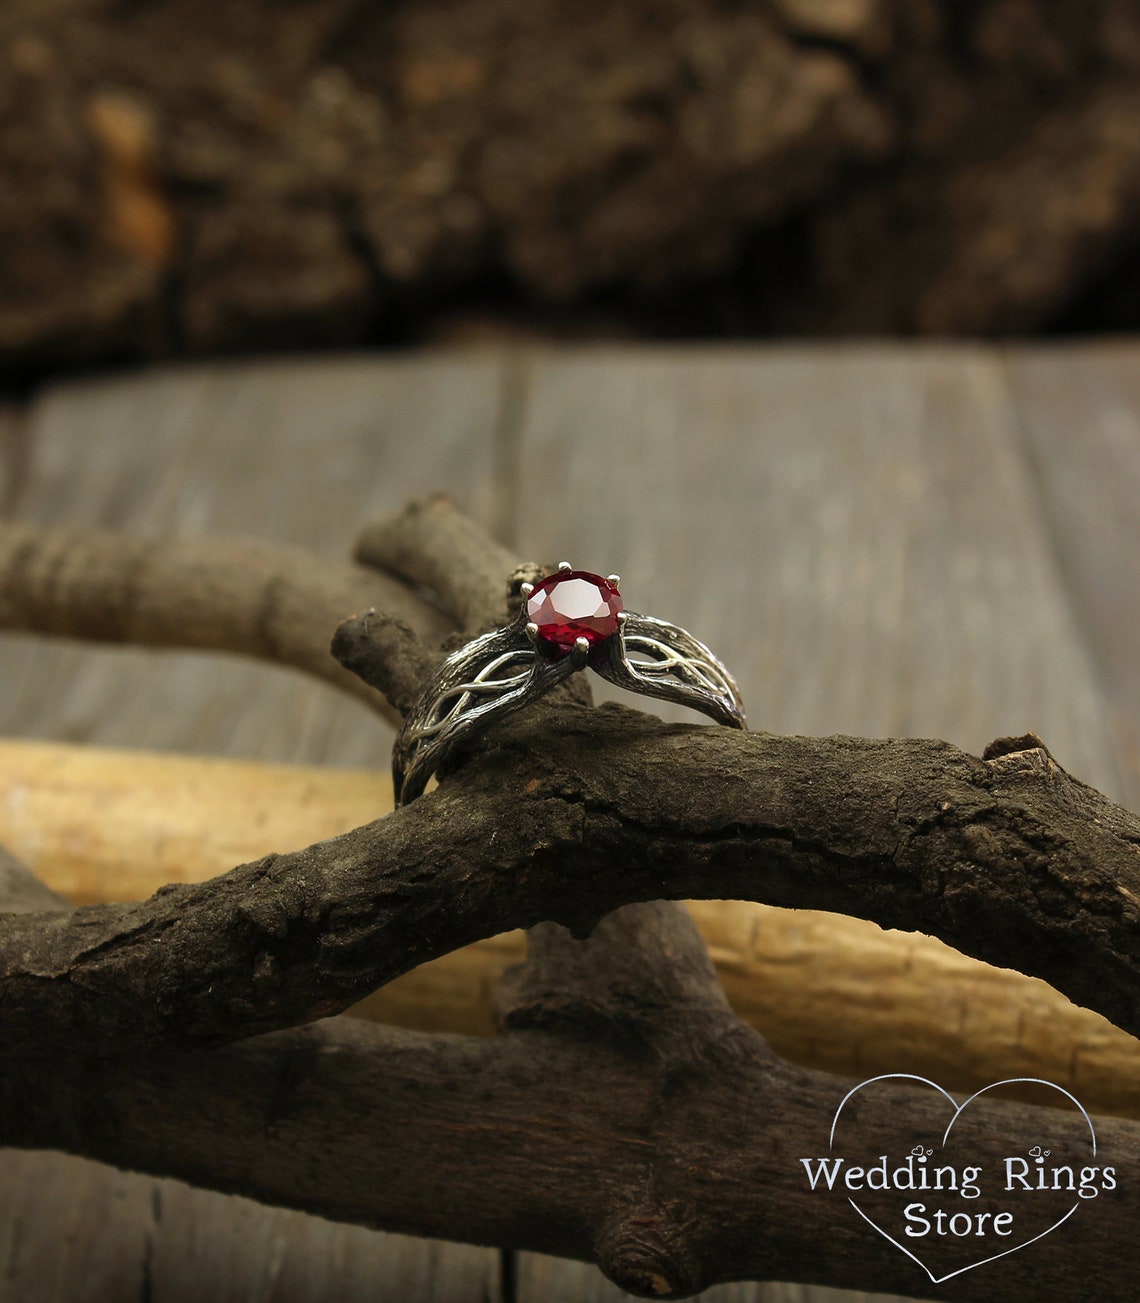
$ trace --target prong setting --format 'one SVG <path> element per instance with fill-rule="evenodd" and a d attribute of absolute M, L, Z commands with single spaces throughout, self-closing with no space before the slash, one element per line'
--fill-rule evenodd
<path fill-rule="evenodd" d="M 566 560 L 558 562 L 558 570 L 563 573 L 567 573 L 573 570 L 571 563 Z"/>
<path fill-rule="evenodd" d="M 539 626 L 533 622 L 528 622 L 525 626 L 525 633 L 532 644 L 537 645 Z"/>
<path fill-rule="evenodd" d="M 587 663 L 590 649 L 590 641 L 584 637 L 580 637 L 575 640 L 573 649 L 570 653 L 570 660 L 575 669 L 580 669 L 585 667 Z"/>
<path fill-rule="evenodd" d="M 519 591 L 521 596 L 524 600 L 530 597 L 534 590 L 534 584 L 527 582 L 523 582 L 520 586 Z"/>
<path fill-rule="evenodd" d="M 611 574 L 607 576 L 607 582 L 613 586 L 613 588 L 620 591 L 620 575 L 616 574 Z"/>

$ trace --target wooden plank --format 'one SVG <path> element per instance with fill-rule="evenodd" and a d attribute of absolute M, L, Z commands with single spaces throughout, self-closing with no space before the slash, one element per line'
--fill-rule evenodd
<path fill-rule="evenodd" d="M 155 1303 L 199 1303 L 204 1299 L 226 1303 L 244 1303 L 248 1300 L 286 1298 L 292 1303 L 325 1303 L 329 1298 L 354 1303 L 398 1303 L 421 1298 L 446 1303 L 473 1303 L 498 1296 L 498 1254 L 478 1247 L 381 1233 L 192 1188 L 173 1181 L 151 1182 L 159 1197 L 152 1243 L 152 1297 Z"/>
<path fill-rule="evenodd" d="M 821 349 L 690 350 L 540 355 L 534 364 L 523 444 L 518 535 L 525 553 L 621 573 L 629 606 L 675 620 L 710 643 L 738 675 L 753 727 L 784 733 L 943 737 L 977 753 L 996 736 L 1037 731 L 1066 768 L 1113 795 L 1121 791 L 1095 668 L 1060 583 L 999 361 L 984 348 L 837 347 Z M 664 716 L 695 719 L 691 712 L 662 710 Z"/>
<path fill-rule="evenodd" d="M 385 770 L 272 764 L 214 757 L 209 758 L 0 738 L 0 843 L 57 893 L 76 904 L 144 899 L 169 882 L 200 882 L 264 855 L 298 850 L 367 823 L 394 808 L 391 778 Z"/>
<path fill-rule="evenodd" d="M 1112 703 L 1112 722 L 1122 773 L 1121 800 L 1140 809 L 1140 346 L 1135 341 L 1009 349 L 1006 354 L 1008 374 L 1030 458 L 1037 477 L 1058 560 L 1076 616 L 1091 646 Z"/>
<path fill-rule="evenodd" d="M 550 1258 L 534 1254 L 520 1254 L 519 1259 L 517 1296 L 520 1303 L 532 1300 L 543 1303 L 634 1303 L 635 1297 L 617 1288 L 590 1265 Z M 909 1303 L 898 1296 L 777 1282 L 755 1283 L 736 1282 L 712 1287 L 692 1297 L 700 1303 Z"/>
<path fill-rule="evenodd" d="M 498 1266 L 496 1255 L 474 1247 L 384 1234 L 196 1189 L 171 1180 L 158 1180 L 65 1155 L 4 1151 L 4 1178 L 0 1185 L 0 1297 L 23 1303 L 92 1303 L 136 1299 L 143 1303 L 244 1303 L 288 1298 L 289 1303 L 403 1303 L 410 1299 L 430 1299 L 438 1303 L 472 1303 L 497 1296 Z"/>
<path fill-rule="evenodd" d="M 151 1223 L 150 1192 L 152 1181 L 62 1154 L 0 1150 L 0 1295 L 6 1299 L 26 1299 L 31 1303 L 99 1303 L 103 1300 L 144 1300 L 148 1234 Z"/>
<path fill-rule="evenodd" d="M 409 497 L 440 489 L 455 491 L 473 513 L 492 524 L 502 511 L 498 453 L 502 368 L 493 354 L 390 360 L 355 358 L 163 369 L 128 378 L 78 382 L 55 387 L 33 404 L 26 418 L 33 456 L 10 516 L 24 520 L 177 534 L 236 533 L 286 540 L 343 556 L 359 524 L 397 508 Z M 70 647 L 10 636 L 0 646 L 0 733 L 317 763 L 368 764 L 387 758 L 392 732 L 358 705 L 292 671 L 222 657 Z"/>

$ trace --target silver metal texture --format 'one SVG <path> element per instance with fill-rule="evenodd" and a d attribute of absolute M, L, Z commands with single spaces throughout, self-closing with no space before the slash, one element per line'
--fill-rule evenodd
<path fill-rule="evenodd" d="M 644 615 L 622 610 L 617 632 L 591 646 L 581 637 L 570 652 L 556 658 L 542 647 L 536 626 L 527 622 L 526 591 L 522 591 L 523 607 L 513 623 L 475 638 L 448 657 L 429 680 L 407 716 L 393 748 L 392 767 L 396 806 L 406 805 L 418 796 L 451 749 L 467 736 L 519 710 L 586 665 L 620 688 L 689 706 L 732 728 L 746 728 L 745 714 L 739 690 L 729 671 L 707 646 L 678 626 Z M 559 568 L 564 574 L 570 567 L 564 561 Z"/>

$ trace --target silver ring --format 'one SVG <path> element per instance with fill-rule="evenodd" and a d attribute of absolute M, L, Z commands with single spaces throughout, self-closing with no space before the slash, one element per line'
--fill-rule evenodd
<path fill-rule="evenodd" d="M 586 665 L 617 686 L 695 708 L 728 727 L 746 728 L 740 691 L 728 670 L 707 646 L 676 625 L 623 609 L 618 575 L 603 577 L 560 563 L 557 572 L 533 584 L 521 584 L 522 608 L 513 623 L 475 638 L 447 658 L 427 683 L 408 714 L 394 745 L 392 767 L 397 807 L 418 797 L 449 751 L 463 738 L 525 706 Z"/>

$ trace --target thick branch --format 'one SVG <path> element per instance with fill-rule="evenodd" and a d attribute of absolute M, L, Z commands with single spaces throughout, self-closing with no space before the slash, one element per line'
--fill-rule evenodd
<path fill-rule="evenodd" d="M 1127 1300 L 1133 1288 L 1131 1262 L 1118 1250 L 1140 1210 L 1134 1182 L 1083 1215 L 1079 1235 L 1056 1233 L 1015 1259 L 934 1287 L 882 1239 L 861 1227 L 843 1197 L 810 1193 L 799 1160 L 824 1151 L 827 1126 L 849 1083 L 782 1063 L 727 1008 L 702 945 L 682 909 L 658 900 L 615 911 L 580 943 L 552 924 L 531 929 L 531 956 L 504 993 L 500 1038 L 429 1036 L 338 1020 L 212 1050 L 111 1058 L 58 1053 L 45 1074 L 42 1060 L 10 1058 L 0 1079 L 0 1144 L 58 1148 L 193 1183 L 386 1229 L 537 1250 L 596 1261 L 623 1288 L 657 1297 L 696 1292 L 721 1279 L 780 1279 L 891 1290 L 935 1298 L 1031 1303 L 1042 1294 L 1073 1293 L 1095 1270 L 1100 1299 Z M 1009 1136 L 1045 1136 L 1058 1153 L 1082 1152 L 1083 1120 L 1071 1114 L 981 1100 L 970 1112 L 969 1158 L 998 1166 Z M 900 1090 L 890 1109 L 861 1118 L 857 1142 L 871 1152 L 891 1152 L 901 1128 L 936 1136 L 945 1124 L 945 1107 L 931 1093 Z M 1097 1118 L 1099 1162 L 1131 1171 L 1140 1152 L 1140 1126 Z M 19 897 L 33 878 L 17 869 L 11 890 Z"/>
<path fill-rule="evenodd" d="M 387 818 L 292 855 L 272 856 L 202 885 L 168 887 L 145 903 L 79 909 L 71 919 L 12 918 L 0 934 L 0 984 L 9 1053 L 46 1049 L 48 1041 L 95 1049 L 152 1041 L 186 1045 L 238 1038 L 332 1013 L 424 960 L 510 928 L 554 919 L 584 936 L 604 914 L 630 901 L 669 898 L 737 898 L 850 913 L 890 927 L 929 932 L 970 955 L 1037 976 L 1135 1034 L 1140 1030 L 1140 821 L 1059 771 L 1038 748 L 982 761 L 940 741 L 785 738 L 662 722 L 612 706 L 589 710 L 564 705 L 544 716 L 541 738 L 520 720 L 498 730 L 499 750 L 483 754 L 434 792 Z"/>
<path fill-rule="evenodd" d="M 1089 1109 L 1140 1118 L 1140 1042 L 1032 978 L 978 963 L 923 935 L 883 931 L 866 921 L 812 911 L 776 909 L 744 901 L 701 901 L 688 904 L 735 1011 L 791 1061 L 834 1072 L 912 1071 L 935 1077 L 949 1089 L 979 1088 L 1012 1069 L 1074 1089 Z M 19 788 L 20 800 L 0 801 L 0 841 L 22 854 L 41 879 L 75 904 L 141 900 L 172 879 L 199 883 L 274 849 L 293 850 L 353 828 L 392 808 L 390 785 L 374 771 L 297 766 L 0 739 L 0 789 Z M 505 966 L 522 961 L 527 936 L 554 925 L 541 924 L 529 934 L 506 932 L 423 965 L 374 993 L 352 1013 L 414 1029 L 490 1034 L 493 1022 L 488 993 Z"/>
<path fill-rule="evenodd" d="M 679 1057 L 660 1056 L 666 1038 L 596 1038 L 588 1026 L 517 1030 L 495 1039 L 413 1033 L 340 1019 L 207 1052 L 113 1060 L 60 1056 L 50 1064 L 14 1060 L 0 1076 L 0 1143 L 57 1148 L 342 1220 L 406 1232 L 523 1248 L 595 1261 L 624 1287 L 655 1295 L 692 1293 L 720 1279 L 778 1279 L 874 1289 L 941 1299 L 1034 1303 L 1041 1298 L 1081 1297 L 1095 1278 L 1098 1299 L 1113 1303 L 1134 1298 L 1134 1262 L 1126 1250 L 1140 1211 L 1140 1186 L 1133 1180 L 1079 1210 L 1073 1222 L 1013 1257 L 934 1287 L 909 1260 L 862 1224 L 841 1193 L 809 1192 L 800 1158 L 827 1153 L 827 1127 L 847 1085 L 840 1079 L 773 1061 L 754 1032 L 715 1023 Z M 1077 1114 L 982 1101 L 971 1107 L 970 1158 L 995 1163 L 1011 1137 L 1045 1136 L 1056 1152 L 1074 1152 L 1087 1134 Z M 893 1153 L 909 1127 L 940 1135 L 947 1113 L 931 1092 L 899 1091 L 895 1108 L 860 1120 L 859 1139 L 872 1153 Z M 1140 1125 L 1097 1118 L 1098 1161 L 1133 1173 L 1140 1150 Z"/>
<path fill-rule="evenodd" d="M 587 939 L 575 939 L 564 927 L 547 922 L 528 931 L 526 961 L 504 972 L 495 997 L 499 1030 L 534 1028 L 556 1031 L 562 1028 L 587 1029 L 598 1039 L 624 1043 L 672 1045 L 673 1052 L 701 1044 L 715 1021 L 733 1027 L 737 1022 L 703 941 L 684 906 L 664 899 L 626 905 L 603 917 Z"/>
<path fill-rule="evenodd" d="M 366 568 L 318 558 L 304 549 L 246 539 L 167 540 L 90 531 L 61 531 L 28 526 L 0 526 L 0 628 L 89 640 L 236 652 L 300 668 L 361 698 L 390 718 L 398 717 L 377 692 L 329 655 L 330 634 L 347 615 L 377 607 L 396 622 L 394 653 L 390 657 L 397 696 L 413 690 L 430 662 L 412 636 L 435 646 L 450 628 L 445 618 L 394 579 Z M 383 635 L 387 622 L 377 618 L 376 625 Z"/>

